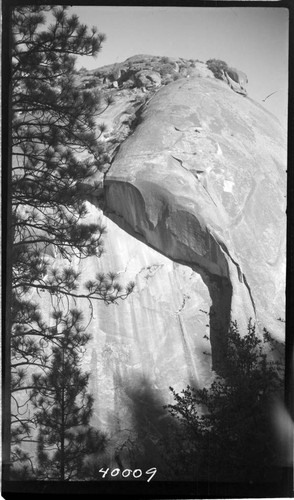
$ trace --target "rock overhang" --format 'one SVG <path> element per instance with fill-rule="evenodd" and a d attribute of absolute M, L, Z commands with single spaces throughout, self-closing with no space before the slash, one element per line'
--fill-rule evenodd
<path fill-rule="evenodd" d="M 142 110 L 140 122 L 132 134 L 120 148 L 105 179 L 106 210 L 121 216 L 136 231 L 142 234 L 148 244 L 178 261 L 184 260 L 180 254 L 185 251 L 189 262 L 216 276 L 228 277 L 228 267 L 238 265 L 238 276 L 245 275 L 251 294 L 261 306 L 260 316 L 264 322 L 272 326 L 276 321 L 265 321 L 265 305 L 269 297 L 265 289 L 260 292 L 262 282 L 279 283 L 278 275 L 284 272 L 283 248 L 285 232 L 285 192 L 286 148 L 282 130 L 278 122 L 267 112 L 246 97 L 232 92 L 223 82 L 209 78 L 193 77 L 176 81 L 159 90 Z M 275 288 L 275 315 L 285 307 L 280 285 Z M 261 260 L 267 251 L 269 241 L 276 266 L 269 266 Z M 136 207 L 138 198 L 140 192 L 141 208 Z M 274 198 L 267 195 L 275 191 Z"/>

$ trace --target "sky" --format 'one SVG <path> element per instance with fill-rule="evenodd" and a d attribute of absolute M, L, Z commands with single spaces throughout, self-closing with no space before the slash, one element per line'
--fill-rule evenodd
<path fill-rule="evenodd" d="M 230 66 L 238 68 L 248 75 L 248 95 L 275 115 L 285 128 L 287 123 L 288 89 L 288 30 L 289 14 L 286 8 L 258 7 L 173 7 L 72 6 L 70 12 L 77 14 L 81 22 L 91 27 L 96 26 L 107 38 L 97 58 L 78 58 L 77 67 L 83 66 L 89 69 L 95 69 L 104 65 L 121 62 L 134 55 L 145 54 L 160 56 L 190 58 L 206 61 L 211 58 L 222 59 Z M 271 92 L 275 93 L 262 102 Z"/>

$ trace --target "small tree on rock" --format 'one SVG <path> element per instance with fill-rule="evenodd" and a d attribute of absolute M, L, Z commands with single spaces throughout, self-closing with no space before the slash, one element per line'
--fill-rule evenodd
<path fill-rule="evenodd" d="M 223 71 L 225 71 L 229 69 L 229 68 L 226 62 L 221 60 L 215 59 L 211 59 L 206 61 L 207 66 L 213 73 L 216 79 L 223 79 Z"/>

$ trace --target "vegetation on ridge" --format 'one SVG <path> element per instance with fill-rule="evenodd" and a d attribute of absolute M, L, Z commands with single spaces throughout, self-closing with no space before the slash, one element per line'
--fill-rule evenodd
<path fill-rule="evenodd" d="M 229 67 L 226 62 L 221 60 L 215 59 L 210 59 L 206 62 L 208 69 L 210 69 L 212 71 L 216 79 L 223 79 L 223 71 L 225 71 L 229 69 Z"/>

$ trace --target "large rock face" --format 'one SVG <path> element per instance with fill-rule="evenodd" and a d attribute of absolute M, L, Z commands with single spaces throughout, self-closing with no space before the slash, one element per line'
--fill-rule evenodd
<path fill-rule="evenodd" d="M 140 123 L 133 134 L 122 146 L 113 163 L 105 181 L 107 214 L 128 231 L 173 260 L 187 265 L 199 273 L 208 288 L 212 302 L 213 330 L 212 341 L 216 340 L 217 330 L 223 335 L 230 319 L 237 319 L 243 327 L 250 316 L 277 334 L 279 329 L 278 318 L 284 315 L 285 243 L 285 172 L 286 154 L 281 127 L 275 119 L 252 101 L 231 91 L 221 81 L 205 78 L 191 78 L 172 83 L 157 93 L 142 113 Z"/>
<path fill-rule="evenodd" d="M 91 373 L 89 389 L 95 399 L 93 425 L 107 432 L 111 439 L 109 445 L 107 458 L 114 468 L 118 466 L 117 457 L 126 466 L 142 467 L 140 454 L 150 467 L 155 466 L 157 452 L 152 451 L 164 425 L 166 415 L 163 405 L 171 402 L 169 385 L 180 391 L 189 383 L 203 386 L 208 385 L 212 379 L 209 316 L 211 301 L 208 290 L 199 274 L 191 268 L 173 261 L 132 236 L 105 217 L 92 204 L 89 208 L 92 220 L 103 219 L 108 231 L 105 239 L 106 253 L 99 259 L 87 259 L 76 265 L 82 273 L 83 281 L 90 279 L 99 271 L 116 270 L 125 285 L 130 279 L 135 281 L 135 290 L 128 298 L 117 305 L 106 306 L 100 302 L 93 303 L 93 316 L 89 329 L 92 334 L 92 339 L 83 358 L 83 368 Z M 83 308 L 85 316 L 90 309 L 81 301 L 78 306 Z M 131 463 L 132 454 L 137 458 Z"/>
<path fill-rule="evenodd" d="M 84 368 L 91 372 L 90 389 L 95 399 L 93 425 L 108 432 L 110 439 L 107 462 L 115 467 L 132 465 L 132 456 L 136 457 L 133 465 L 140 467 L 140 455 L 149 466 L 154 466 L 157 453 L 154 447 L 164 427 L 166 415 L 162 405 L 171 402 L 169 386 L 181 391 L 188 383 L 203 386 L 209 384 L 215 370 L 221 371 L 225 362 L 222 346 L 231 320 L 237 320 L 243 333 L 251 316 L 261 331 L 264 326 L 277 338 L 282 338 L 280 317 L 284 317 L 285 267 L 285 194 L 286 146 L 282 128 L 276 119 L 249 98 L 233 92 L 224 81 L 217 80 L 202 62 L 185 66 L 183 60 L 163 60 L 168 70 L 180 74 L 180 78 L 146 96 L 150 99 L 144 104 L 142 89 L 114 89 L 115 102 L 101 119 L 109 125 L 105 143 L 109 145 L 113 160 L 104 173 L 97 177 L 98 186 L 88 203 L 90 220 L 102 219 L 109 229 L 105 241 L 106 252 L 100 259 L 92 258 L 72 263 L 79 269 L 85 282 L 100 271 L 117 271 L 124 283 L 134 279 L 136 286 L 132 295 L 118 305 L 105 306 L 102 302 L 93 303 L 93 318 L 89 328 L 93 335 L 84 356 Z M 145 67 L 140 56 L 134 71 L 142 71 Z M 126 114 L 135 118 L 130 127 L 125 124 Z M 88 314 L 88 307 L 81 300 L 78 305 Z M 129 63 L 128 70 L 132 77 L 132 68 Z"/>
<path fill-rule="evenodd" d="M 162 405 L 170 401 L 169 385 L 181 390 L 188 382 L 203 386 L 209 383 L 214 369 L 221 371 L 225 362 L 222 347 L 230 321 L 237 320 L 243 333 L 251 316 L 261 331 L 264 326 L 279 340 L 283 335 L 279 318 L 284 317 L 285 253 L 285 193 L 286 147 L 281 126 L 276 119 L 248 98 L 233 92 L 225 83 L 207 76 L 181 79 L 161 88 L 142 109 L 134 131 L 122 144 L 104 178 L 104 216 L 108 217 L 107 253 L 98 261 L 87 261 L 82 271 L 85 279 L 98 269 L 120 271 L 124 280 L 135 279 L 136 287 L 132 296 L 118 306 L 96 305 L 91 329 L 95 334 L 84 361 L 92 373 L 91 388 L 96 399 L 95 424 L 109 431 L 113 441 L 112 456 L 129 463 L 128 444 L 136 435 L 145 448 L 151 450 L 158 437 L 165 416 Z M 91 201 L 91 217 L 103 216 Z"/>

